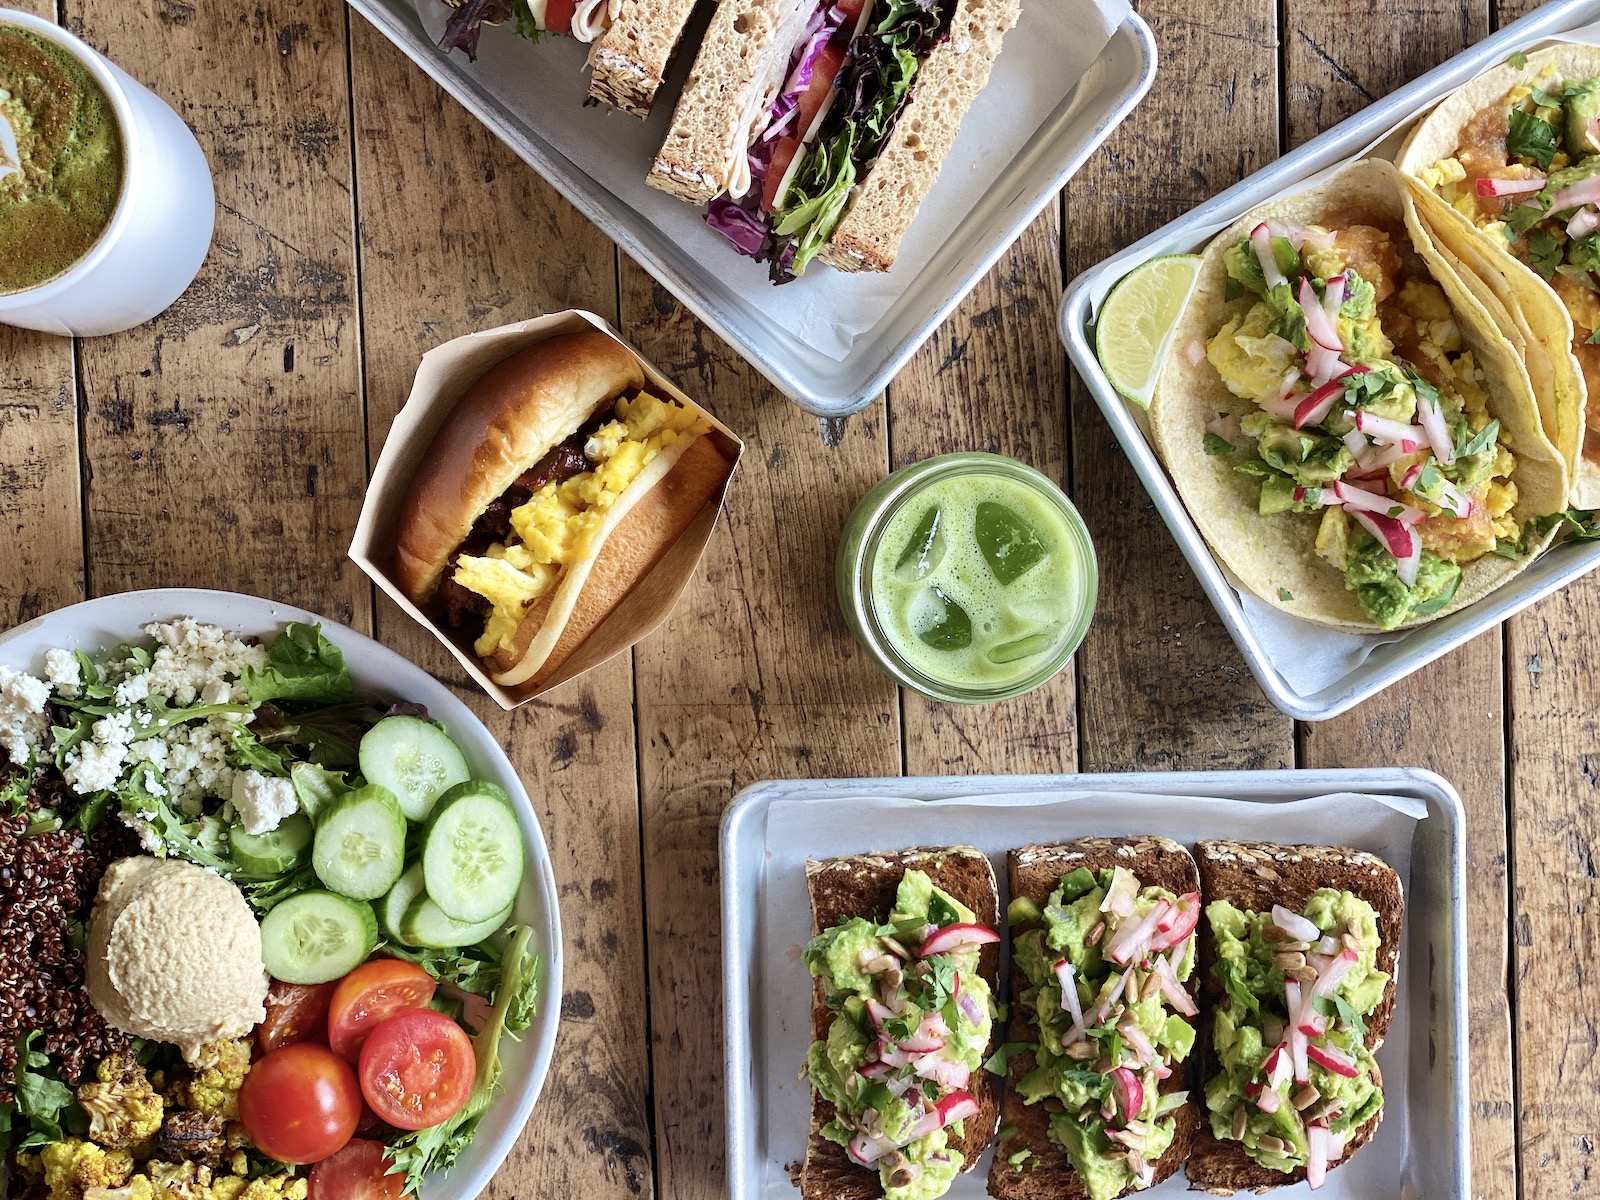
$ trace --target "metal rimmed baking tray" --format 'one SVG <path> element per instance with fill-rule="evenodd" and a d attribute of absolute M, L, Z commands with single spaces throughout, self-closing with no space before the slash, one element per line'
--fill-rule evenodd
<path fill-rule="evenodd" d="M 1320 721 L 1340 714 L 1600 565 L 1600 542 L 1557 546 L 1487 598 L 1438 621 L 1395 635 L 1375 636 L 1370 654 L 1323 687 L 1297 687 L 1284 673 L 1286 655 L 1269 647 L 1247 620 L 1241 598 L 1188 513 L 1132 409 L 1112 387 L 1099 366 L 1092 343 L 1096 299 L 1137 264 L 1157 255 L 1197 251 L 1210 237 L 1202 231 L 1220 228 L 1256 205 L 1294 189 L 1296 184 L 1366 151 L 1389 130 L 1423 111 L 1444 93 L 1506 59 L 1513 51 L 1600 20 L 1598 0 L 1556 0 L 1481 42 L 1073 280 L 1059 310 L 1059 328 L 1070 357 L 1258 682 L 1275 707 L 1295 718 Z M 1392 147 L 1388 140 L 1374 154 Z"/>
<path fill-rule="evenodd" d="M 1464 828 L 1460 799 L 1444 778 L 1418 769 L 773 781 L 742 791 L 722 822 L 721 847 L 729 1200 L 786 1200 L 795 1194 L 788 1169 L 802 1153 L 809 1110 L 806 1085 L 795 1078 L 809 1039 L 810 980 L 798 956 L 810 932 L 803 859 L 958 842 L 975 845 L 991 856 L 1006 906 L 1004 852 L 1018 845 L 1092 835 L 1161 833 L 1188 844 L 1200 837 L 1263 837 L 1276 842 L 1332 841 L 1379 853 L 1399 870 L 1408 897 L 1394 1020 L 1378 1057 L 1386 1079 L 1386 1120 L 1371 1144 L 1329 1177 L 1325 1197 L 1360 1196 L 1364 1200 L 1465 1200 L 1469 1193 L 1469 1122 L 1466 1009 Z M 952 1187 L 951 1200 L 984 1197 L 986 1161 Z M 1178 1177 L 1148 1194 L 1181 1195 L 1186 1183 Z M 1281 1190 L 1285 1198 L 1307 1192 L 1304 1184 Z"/>
<path fill-rule="evenodd" d="M 581 106 L 588 79 L 572 66 L 571 96 L 533 115 L 512 96 L 495 93 L 462 54 L 446 55 L 433 44 L 411 0 L 349 0 L 354 7 L 712 329 L 803 408 L 824 418 L 842 418 L 867 406 L 1144 95 L 1155 76 L 1155 40 L 1141 18 L 1130 14 L 1072 92 L 1037 129 L 1023 152 L 996 173 L 981 201 L 956 228 L 938 234 L 946 239 L 890 313 L 856 338 L 845 358 L 836 360 L 805 344 L 740 297 L 728 284 L 730 260 L 708 254 L 702 262 L 629 204 L 618 198 L 551 143 L 554 122 L 593 119 Z M 656 145 L 660 143 L 692 46 L 683 51 L 649 121 Z M 631 120 L 613 114 L 609 132 L 633 135 L 618 123 Z M 641 179 L 648 165 L 647 154 L 637 161 Z"/>

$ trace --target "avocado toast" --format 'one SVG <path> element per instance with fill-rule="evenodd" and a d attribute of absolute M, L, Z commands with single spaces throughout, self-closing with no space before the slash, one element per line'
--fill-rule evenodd
<path fill-rule="evenodd" d="M 1186 1059 L 1194 1038 L 1199 877 L 1194 860 L 1184 848 L 1167 838 L 1086 838 L 1061 845 L 1022 847 L 1008 856 L 1013 942 L 1010 1056 L 1002 1115 L 1002 1140 L 988 1179 L 989 1192 L 1002 1200 L 1033 1200 L 1038 1197 L 1103 1200 L 1158 1184 L 1182 1167 L 1201 1117 L 1187 1097 Z"/>
<path fill-rule="evenodd" d="M 998 895 L 992 867 L 982 851 L 958 845 L 806 862 L 815 934 L 802 956 L 815 981 L 811 1019 L 813 1041 L 803 1073 L 813 1088 L 810 1134 L 799 1185 L 806 1200 L 937 1200 L 960 1171 L 970 1170 L 994 1136 L 998 1104 L 994 1086 L 981 1065 L 988 1052 L 998 980 Z"/>
<path fill-rule="evenodd" d="M 1404 902 L 1399 878 L 1390 866 L 1369 853 L 1340 848 L 1206 840 L 1195 847 L 1207 908 L 1199 936 L 1207 1014 L 1199 1055 L 1209 1119 L 1197 1133 L 1186 1171 L 1192 1188 L 1225 1196 L 1242 1189 L 1260 1191 L 1304 1179 L 1317 1188 L 1326 1170 L 1347 1159 L 1377 1131 L 1383 1102 L 1381 1074 L 1374 1059 L 1392 1017 Z"/>

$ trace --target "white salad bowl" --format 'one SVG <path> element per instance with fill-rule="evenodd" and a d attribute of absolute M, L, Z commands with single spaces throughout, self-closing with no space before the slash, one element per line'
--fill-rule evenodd
<path fill-rule="evenodd" d="M 154 589 L 107 596 L 61 609 L 0 634 L 0 665 L 41 674 L 46 651 L 56 647 L 94 652 L 144 640 L 143 626 L 184 616 L 267 641 L 288 622 L 317 623 L 342 651 L 358 695 L 423 704 L 461 747 L 475 776 L 497 783 L 510 794 L 524 840 L 526 868 L 513 919 L 533 928 L 532 948 L 539 956 L 539 1003 L 532 1027 L 516 1040 L 506 1037 L 500 1044 L 503 1089 L 482 1119 L 476 1135 L 449 1172 L 426 1179 L 422 1191 L 423 1200 L 472 1200 L 486 1187 L 521 1134 L 546 1079 L 556 1039 L 562 981 L 561 938 L 556 884 L 546 843 L 526 791 L 503 750 L 474 714 L 441 683 L 391 650 L 341 624 L 299 608 L 243 594 L 200 589 Z"/>

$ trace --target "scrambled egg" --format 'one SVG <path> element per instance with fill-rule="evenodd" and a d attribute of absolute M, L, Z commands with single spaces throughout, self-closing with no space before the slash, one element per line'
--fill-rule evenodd
<path fill-rule="evenodd" d="M 526 611 L 556 586 L 564 568 L 593 554 L 609 510 L 661 451 L 706 428 L 700 415 L 678 403 L 643 393 L 616 402 L 616 418 L 597 429 L 585 445 L 585 456 L 598 465 L 564 481 L 546 485 L 510 515 L 514 539 L 490 546 L 483 556 L 461 555 L 454 576 L 455 582 L 492 602 L 493 608 L 474 650 L 486 657 L 500 647 L 511 648 Z"/>
<path fill-rule="evenodd" d="M 1272 314 L 1265 303 L 1256 303 L 1244 317 L 1231 319 L 1207 343 L 1207 356 L 1231 392 L 1241 398 L 1253 400 L 1263 396 L 1276 395 L 1287 373 L 1298 366 L 1299 352 L 1292 343 L 1266 330 Z"/>

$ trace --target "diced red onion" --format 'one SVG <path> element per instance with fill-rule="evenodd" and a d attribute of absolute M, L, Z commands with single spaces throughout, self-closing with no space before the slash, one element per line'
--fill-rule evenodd
<path fill-rule="evenodd" d="M 1570 238 L 1583 238 L 1600 226 L 1600 214 L 1591 207 L 1586 206 L 1575 213 L 1567 225 L 1566 232 Z"/>
<path fill-rule="evenodd" d="M 1353 512 L 1377 514 L 1408 526 L 1420 524 L 1427 517 L 1423 511 L 1387 496 L 1356 487 L 1341 480 L 1334 483 L 1331 488 L 1347 509 Z M 1310 936 L 1320 937 L 1320 929 Z M 1295 940 L 1311 940 L 1305 937 L 1299 937 Z"/>
<path fill-rule="evenodd" d="M 981 1006 L 970 991 L 957 996 L 957 1006 L 965 1017 L 975 1026 L 979 1026 L 983 1024 L 984 1015 Z"/>
<path fill-rule="evenodd" d="M 1242 436 L 1237 416 L 1228 415 L 1219 417 L 1206 424 L 1206 431 L 1218 437 L 1232 445 L 1238 445 Z"/>

